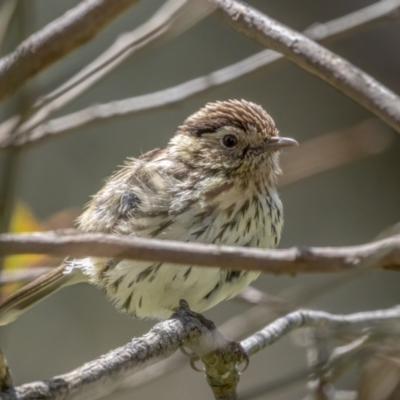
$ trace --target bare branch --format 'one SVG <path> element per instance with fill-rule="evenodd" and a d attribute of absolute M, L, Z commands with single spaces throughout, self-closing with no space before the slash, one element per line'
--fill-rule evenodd
<path fill-rule="evenodd" d="M 55 90 L 37 101 L 35 113 L 25 122 L 21 124 L 15 132 L 9 131 L 8 135 L 17 137 L 25 134 L 47 119 L 58 110 L 66 106 L 104 78 L 130 57 L 161 42 L 174 37 L 178 35 L 206 16 L 211 10 L 203 1 L 197 0 L 196 7 L 186 0 L 167 0 L 163 6 L 146 22 L 131 32 L 126 33 L 118 37 L 114 43 L 92 62 Z"/>
<path fill-rule="evenodd" d="M 251 7 L 244 3 L 232 0 L 207 0 L 217 7 L 216 14 L 236 30 L 244 34 L 262 45 L 281 53 L 300 67 L 322 79 L 369 110 L 395 129 L 400 133 L 400 98 L 394 93 L 370 76 L 341 57 L 314 42 L 305 36 Z"/>
<path fill-rule="evenodd" d="M 34 398 L 49 399 L 65 399 L 74 400 L 90 398 L 95 399 L 113 391 L 120 381 L 133 373 L 170 356 L 183 344 L 199 354 L 209 370 L 223 360 L 229 360 L 230 368 L 234 368 L 237 362 L 237 346 L 232 346 L 215 328 L 211 322 L 183 307 L 181 301 L 181 308 L 168 320 L 158 324 L 147 334 L 140 338 L 134 339 L 126 345 L 110 352 L 96 360 L 88 363 L 69 373 L 44 381 L 26 384 L 0 394 L 0 400 L 26 400 Z M 358 331 L 363 328 L 373 332 L 386 331 L 388 324 L 391 328 L 400 322 L 400 305 L 391 309 L 345 315 L 335 315 L 318 311 L 303 310 L 294 312 L 278 319 L 242 342 L 241 346 L 251 355 L 274 343 L 293 330 L 303 327 L 326 327 L 333 330 Z M 221 393 L 221 385 L 215 393 L 217 399 L 236 399 L 236 387 L 234 383 L 228 392 Z M 220 384 L 230 375 L 219 374 Z M 300 380 L 306 377 L 301 373 Z"/>
<path fill-rule="evenodd" d="M 127 59 L 134 53 L 158 39 L 165 39 L 175 36 L 194 24 L 211 12 L 211 7 L 205 7 L 202 0 L 194 5 L 188 6 L 188 0 L 167 0 L 148 21 L 133 31 L 120 35 L 114 43 L 96 59 L 85 67 L 66 82 L 56 89 L 39 99 L 35 105 L 35 107 L 46 104 L 75 87 L 102 69 L 103 73 L 98 77 L 96 75 L 96 81 L 103 77 Z M 104 68 L 111 64 L 112 68 Z"/>
<path fill-rule="evenodd" d="M 172 315 L 171 319 L 160 323 L 153 327 L 149 333 L 140 338 L 133 339 L 131 342 L 104 355 L 98 359 L 87 363 L 71 372 L 48 380 L 23 385 L 0 393 L 0 400 L 26 400 L 34 398 L 59 400 L 64 399 L 96 399 L 115 390 L 116 384 L 126 377 L 172 355 L 180 346 L 184 345 L 188 347 L 201 357 L 206 366 L 207 373 L 215 374 L 223 361 L 230 364 L 219 379 L 220 386 L 215 393 L 217 399 L 235 399 L 236 387 L 239 377 L 235 367 L 240 358 L 232 343 L 216 330 L 214 324 L 198 314 L 191 312 L 186 302 L 181 301 L 181 307 Z M 234 384 L 223 392 L 230 395 L 222 397 L 218 394 L 225 380 Z M 228 375 L 235 376 L 236 385 Z"/>
<path fill-rule="evenodd" d="M 324 373 L 326 380 L 332 382 L 337 380 L 355 361 L 358 362 L 366 361 L 367 356 L 371 356 L 376 350 L 371 349 L 371 343 L 376 342 L 378 338 L 374 338 L 367 334 L 356 338 L 354 341 L 345 345 L 335 348 L 327 361 L 325 365 L 321 364 L 321 373 Z"/>
<path fill-rule="evenodd" d="M 62 16 L 52 22 L 20 44 L 14 52 L 0 59 L 0 101 L 10 96 L 24 83 L 76 48 L 83 45 L 95 36 L 113 20 L 131 6 L 139 0 L 83 0 L 82 2 Z"/>
<path fill-rule="evenodd" d="M 323 327 L 337 331 L 345 331 L 359 334 L 360 330 L 364 328 L 368 328 L 368 332 L 384 332 L 396 330 L 398 335 L 400 332 L 400 305 L 386 310 L 362 312 L 348 315 L 335 315 L 321 311 L 307 310 L 298 310 L 278 319 L 262 330 L 253 335 L 249 338 L 241 342 L 242 346 L 249 355 L 253 355 L 266 347 L 271 345 L 289 333 L 297 329 L 304 327 Z"/>
<path fill-rule="evenodd" d="M 235 270 L 258 270 L 266 273 L 283 274 L 290 274 L 316 272 L 334 272 L 356 270 L 364 270 L 370 268 L 384 268 L 399 269 L 400 261 L 400 236 L 396 236 L 379 241 L 357 246 L 330 248 L 307 247 L 275 250 L 211 245 L 196 243 L 187 243 L 163 240 L 99 234 L 60 235 L 53 232 L 45 233 L 21 234 L 0 234 L 0 257 L 15 254 L 48 254 L 60 256 L 83 257 L 91 256 L 102 257 L 109 257 L 181 264 L 195 264 L 200 266 L 228 268 Z"/>
<path fill-rule="evenodd" d="M 9 146 L 20 146 L 40 143 L 43 140 L 50 139 L 58 135 L 69 134 L 85 127 L 118 118 L 154 111 L 171 107 L 199 94 L 207 92 L 221 86 L 226 85 L 259 69 L 272 64 L 279 60 L 284 60 L 283 56 L 270 50 L 265 50 L 241 61 L 202 77 L 197 78 L 167 89 L 144 95 L 93 106 L 52 120 L 33 128 L 38 122 L 47 119 L 51 112 L 41 112 L 40 117 L 26 125 L 24 129 L 28 134 L 11 137 L 14 127 L 11 120 L 0 128 L 0 149 Z M 316 24 L 304 31 L 307 36 L 315 40 L 324 41 L 336 39 L 368 27 L 373 23 L 380 22 L 394 16 L 400 7 L 400 0 L 382 0 L 377 3 L 345 16 L 333 20 L 323 24 Z M 58 110 L 64 103 L 60 98 L 60 103 L 53 104 Z M 86 69 L 77 75 L 72 81 L 80 76 Z M 50 110 L 49 106 L 44 110 Z"/>
<path fill-rule="evenodd" d="M 315 285 L 304 287 L 298 284 L 286 290 L 289 293 L 280 293 L 279 297 L 270 295 L 248 286 L 240 300 L 257 306 L 251 308 L 239 315 L 232 317 L 217 328 L 220 332 L 233 340 L 238 340 L 247 336 L 256 330 L 276 319 L 308 303 L 317 297 L 335 289 L 339 286 L 350 281 L 355 278 L 361 275 L 352 273 L 330 279 L 323 283 L 319 282 Z M 148 368 L 126 379 L 118 386 L 118 390 L 131 389 L 147 384 L 160 377 L 174 372 L 187 364 L 187 360 L 177 353 L 174 356 Z M 272 383 L 264 384 L 255 387 L 244 395 L 240 395 L 240 399 L 256 397 L 256 393 L 271 393 L 291 384 L 299 383 L 304 380 L 311 372 L 311 370 L 301 371 L 293 375 L 281 379 Z"/>

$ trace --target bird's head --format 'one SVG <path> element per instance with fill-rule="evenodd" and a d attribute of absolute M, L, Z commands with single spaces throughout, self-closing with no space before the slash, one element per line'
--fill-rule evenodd
<path fill-rule="evenodd" d="M 261 174 L 268 177 L 275 183 L 276 175 L 280 173 L 279 162 L 279 152 L 282 148 L 299 144 L 293 139 L 280 136 L 273 120 L 261 106 L 244 100 L 230 100 L 210 103 L 186 119 L 170 142 L 169 147 L 173 154 L 192 167 L 208 170 L 212 173 L 221 173 L 230 178 L 240 177 L 246 179 L 250 179 Z"/>

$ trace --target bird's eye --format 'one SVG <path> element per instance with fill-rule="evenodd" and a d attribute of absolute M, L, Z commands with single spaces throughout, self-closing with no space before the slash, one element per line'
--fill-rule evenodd
<path fill-rule="evenodd" d="M 237 144 L 237 138 L 233 135 L 228 134 L 228 135 L 223 136 L 222 140 L 222 144 L 227 148 L 232 148 L 236 146 Z"/>

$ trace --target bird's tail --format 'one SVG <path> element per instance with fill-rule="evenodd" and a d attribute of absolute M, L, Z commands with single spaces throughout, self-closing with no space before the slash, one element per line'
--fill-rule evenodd
<path fill-rule="evenodd" d="M 66 273 L 67 264 L 64 262 L 63 264 L 20 289 L 4 300 L 0 305 L 0 325 L 6 325 L 12 322 L 29 309 L 63 287 L 77 283 L 87 281 L 87 279 L 78 268 L 70 270 Z"/>

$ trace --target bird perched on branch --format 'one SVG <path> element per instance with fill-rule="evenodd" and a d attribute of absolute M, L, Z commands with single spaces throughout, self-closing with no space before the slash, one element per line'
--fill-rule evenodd
<path fill-rule="evenodd" d="M 281 137 L 272 119 L 262 107 L 247 101 L 230 100 L 208 104 L 185 120 L 165 148 L 153 150 L 136 159 L 129 159 L 124 167 L 114 174 L 94 197 L 78 220 L 80 232 L 96 232 L 191 242 L 264 248 L 275 248 L 279 243 L 283 221 L 282 205 L 276 189 L 279 166 L 279 149 L 298 144 L 295 140 Z M 116 259 L 102 259 L 90 257 L 66 262 L 55 270 L 22 288 L 0 305 L 0 324 L 6 324 L 14 320 L 27 309 L 62 287 L 84 281 L 104 289 L 117 308 L 137 317 L 168 318 L 179 305 L 179 299 L 185 299 L 193 311 L 201 312 L 228 298 L 232 298 L 257 278 L 259 272 L 199 267 L 195 265 L 180 266 L 172 264 Z"/>

